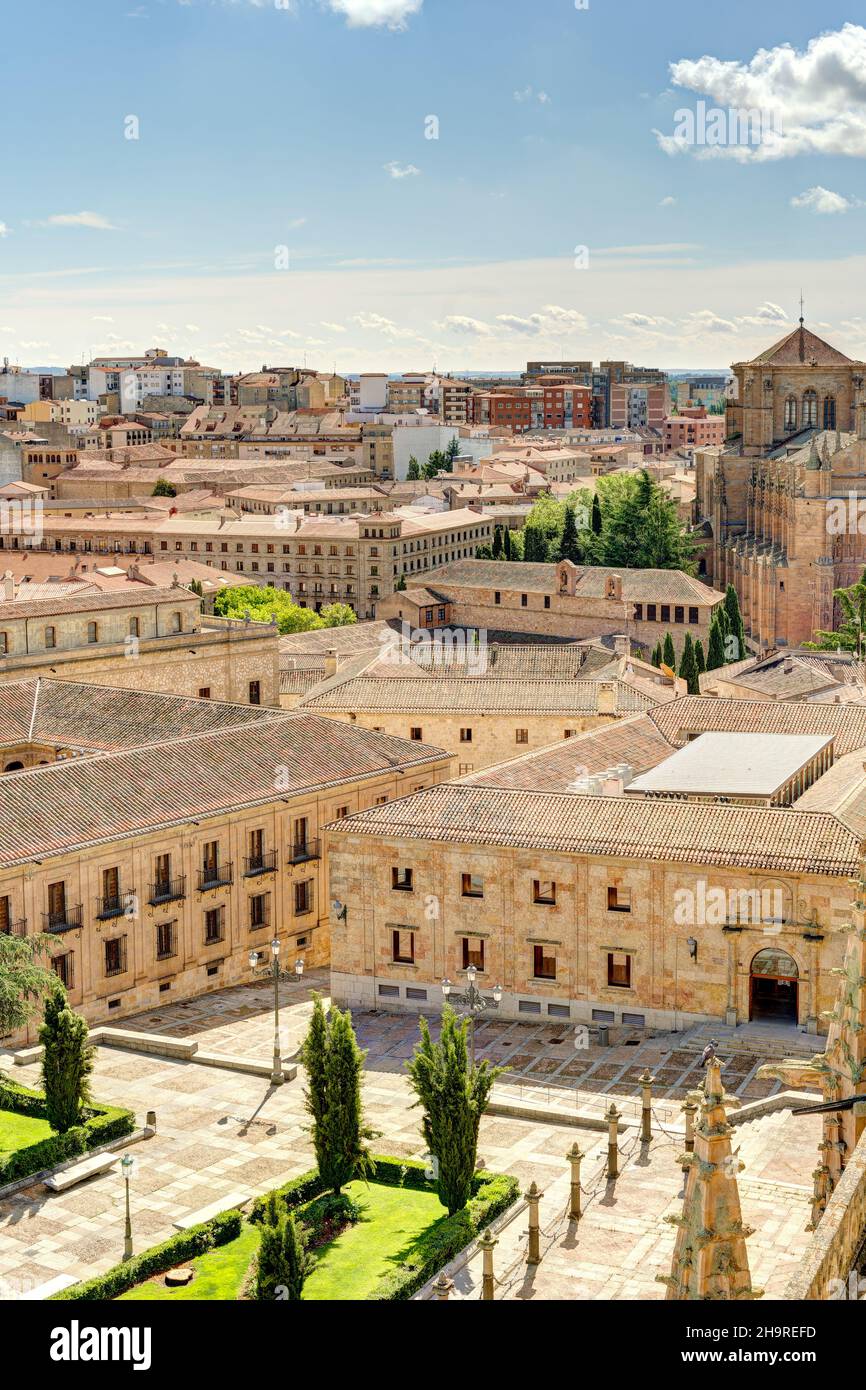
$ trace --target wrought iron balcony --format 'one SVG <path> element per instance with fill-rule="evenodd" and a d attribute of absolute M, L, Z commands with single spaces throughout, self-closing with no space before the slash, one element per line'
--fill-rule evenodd
<path fill-rule="evenodd" d="M 9 921 L 0 928 L 0 934 L 5 934 L 22 937 L 26 936 L 27 920 L 25 917 L 17 921 Z"/>
<path fill-rule="evenodd" d="M 43 926 L 45 931 L 51 933 L 60 933 L 81 927 L 83 914 L 82 905 L 78 904 L 55 911 L 50 911 L 43 913 Z"/>
<path fill-rule="evenodd" d="M 290 846 L 289 862 L 293 865 L 320 859 L 320 839 L 308 839 Z"/>
<path fill-rule="evenodd" d="M 269 850 L 256 855 L 247 856 L 244 861 L 244 874 L 247 878 L 275 872 L 277 865 L 277 850 Z"/>
<path fill-rule="evenodd" d="M 135 893 L 133 888 L 123 893 L 112 895 L 105 895 L 96 897 L 96 916 L 100 921 L 126 915 L 134 905 Z"/>
<path fill-rule="evenodd" d="M 148 902 L 152 905 L 157 905 L 185 898 L 185 875 L 172 879 L 159 880 L 151 884 Z"/>
<path fill-rule="evenodd" d="M 233 861 L 219 864 L 208 864 L 202 869 L 198 871 L 197 880 L 198 891 L 206 891 L 225 886 L 230 886 L 233 882 Z"/>

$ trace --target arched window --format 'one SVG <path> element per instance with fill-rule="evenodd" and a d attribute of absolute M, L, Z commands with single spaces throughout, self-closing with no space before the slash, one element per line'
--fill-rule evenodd
<path fill-rule="evenodd" d="M 835 397 L 831 395 L 826 395 L 823 401 L 823 430 L 835 430 L 836 426 L 836 401 Z"/>
<path fill-rule="evenodd" d="M 764 947 L 752 959 L 750 970 L 751 975 L 787 979 L 797 979 L 799 975 L 797 964 L 786 952 L 776 947 Z"/>
<path fill-rule="evenodd" d="M 784 415 L 784 426 L 787 431 L 794 431 L 797 427 L 797 402 L 795 397 L 790 396 L 785 400 Z"/>
<path fill-rule="evenodd" d="M 803 394 L 801 416 L 801 428 L 812 428 L 817 426 L 817 420 L 818 402 L 817 393 L 813 390 L 808 390 Z"/>

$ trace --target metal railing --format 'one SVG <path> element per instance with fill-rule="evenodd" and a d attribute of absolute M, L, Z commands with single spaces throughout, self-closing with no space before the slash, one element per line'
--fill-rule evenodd
<path fill-rule="evenodd" d="M 160 880 L 151 884 L 148 902 L 152 905 L 156 905 L 184 898 L 186 894 L 185 885 L 185 875 L 169 880 Z"/>
<path fill-rule="evenodd" d="M 43 913 L 43 926 L 45 931 L 49 933 L 60 933 L 82 926 L 83 909 L 81 903 L 58 910 Z"/>
<path fill-rule="evenodd" d="M 0 934 L 4 934 L 23 937 L 26 936 L 27 920 L 25 917 L 16 921 L 9 921 L 0 928 Z"/>
<path fill-rule="evenodd" d="M 222 864 L 210 864 L 198 871 L 197 880 L 198 891 L 206 891 L 220 887 L 229 886 L 233 883 L 233 862 L 229 861 Z"/>
<path fill-rule="evenodd" d="M 125 892 L 112 895 L 99 895 L 96 899 L 96 916 L 100 921 L 125 915 L 134 904 L 134 888 Z"/>
<path fill-rule="evenodd" d="M 244 876 L 251 877 L 274 872 L 277 866 L 277 850 L 272 850 L 245 857 L 244 862 Z"/>
<path fill-rule="evenodd" d="M 316 838 L 296 843 L 291 846 L 289 854 L 289 861 L 292 865 L 320 859 L 320 840 Z"/>

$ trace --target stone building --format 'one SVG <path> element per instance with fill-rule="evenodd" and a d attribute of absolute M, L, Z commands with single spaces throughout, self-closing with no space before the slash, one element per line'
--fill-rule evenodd
<path fill-rule="evenodd" d="M 578 566 L 567 560 L 552 564 L 470 559 L 446 565 L 429 578 L 432 597 L 447 614 L 439 622 L 481 629 L 500 629 L 574 639 L 624 634 L 647 652 L 670 631 L 678 651 L 688 631 L 694 640 L 701 639 L 707 649 L 712 614 L 724 597 L 698 580 L 676 570 L 624 569 L 620 572 L 602 567 Z M 436 604 L 423 594 L 413 603 L 412 594 L 398 591 L 376 605 L 377 618 L 399 618 L 421 627 L 430 625 L 422 615 Z"/>
<path fill-rule="evenodd" d="M 473 964 L 486 988 L 503 985 L 503 1014 L 678 1028 L 703 1019 L 789 1021 L 817 1034 L 837 992 L 834 972 L 842 963 L 852 873 L 856 871 L 866 823 L 866 708 L 685 698 L 609 726 L 330 826 L 331 894 L 348 904 L 348 915 L 332 934 L 332 991 L 335 999 L 377 1007 L 439 1007 L 443 976 L 455 981 Z M 638 786 L 641 774 L 676 772 L 679 751 L 700 750 L 702 735 L 752 735 L 720 765 L 716 745 L 707 753 L 703 786 L 692 789 L 675 777 L 649 791 Z M 789 744 L 807 741 L 821 761 L 802 779 L 803 750 Z M 781 809 L 769 803 L 784 784 L 790 804 Z"/>
<path fill-rule="evenodd" d="M 129 691 L 120 705 L 115 690 L 43 680 L 5 687 L 0 726 L 2 746 L 31 769 L 0 778 L 0 930 L 29 935 L 44 931 L 53 938 L 52 963 L 66 986 L 71 1002 L 92 1023 L 103 1022 L 248 979 L 249 953 L 277 936 L 292 959 L 299 954 L 312 966 L 328 962 L 330 909 L 322 828 L 326 822 L 426 787 L 448 775 L 451 758 L 438 750 L 309 716 Z"/>

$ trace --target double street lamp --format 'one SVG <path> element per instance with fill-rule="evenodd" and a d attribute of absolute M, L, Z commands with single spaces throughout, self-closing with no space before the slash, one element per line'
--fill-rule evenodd
<path fill-rule="evenodd" d="M 294 977 L 300 980 L 303 974 L 305 964 L 303 958 L 298 958 L 295 963 L 293 973 L 280 967 L 280 958 L 281 942 L 276 937 L 270 942 L 271 960 L 269 969 L 273 979 L 274 989 L 274 1038 L 272 1071 L 270 1080 L 272 1085 L 281 1085 L 284 1080 L 282 1068 L 279 1022 L 279 979 L 290 979 Z M 267 960 L 266 952 L 250 951 L 249 956 L 250 968 L 255 972 L 259 964 Z"/>
<path fill-rule="evenodd" d="M 476 986 L 477 968 L 472 964 L 466 971 L 467 989 L 462 992 L 455 992 L 452 982 L 447 978 L 442 981 L 442 990 L 445 1000 L 463 1005 L 470 1022 L 470 1052 L 472 1069 L 475 1069 L 475 1018 L 490 1008 L 499 1008 L 504 990 L 498 983 L 494 988 L 491 996 L 484 996 Z"/>

